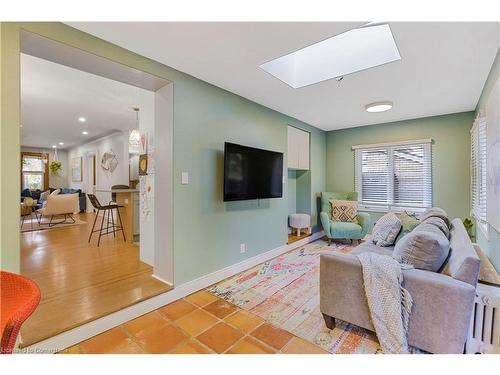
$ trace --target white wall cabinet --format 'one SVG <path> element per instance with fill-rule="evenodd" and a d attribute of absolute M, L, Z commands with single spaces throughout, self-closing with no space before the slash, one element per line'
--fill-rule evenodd
<path fill-rule="evenodd" d="M 288 125 L 288 162 L 287 164 L 289 169 L 304 170 L 309 170 L 310 158 L 310 133 Z"/>

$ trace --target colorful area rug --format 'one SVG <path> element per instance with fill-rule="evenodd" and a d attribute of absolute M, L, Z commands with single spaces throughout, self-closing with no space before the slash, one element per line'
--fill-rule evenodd
<path fill-rule="evenodd" d="M 375 334 L 337 319 L 335 329 L 329 330 L 325 325 L 319 306 L 319 261 L 321 252 L 334 251 L 348 254 L 354 247 L 339 243 L 333 243 L 329 246 L 323 241 L 319 240 L 289 252 L 234 276 L 210 287 L 208 291 L 234 304 L 259 316 L 273 324 L 323 348 L 331 353 L 341 354 L 358 353 L 374 354 L 381 351 Z"/>

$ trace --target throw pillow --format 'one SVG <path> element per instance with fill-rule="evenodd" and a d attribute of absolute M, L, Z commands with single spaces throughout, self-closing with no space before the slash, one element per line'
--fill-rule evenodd
<path fill-rule="evenodd" d="M 357 201 L 341 200 L 336 200 L 334 199 L 329 201 L 332 207 L 332 221 L 337 222 L 349 222 L 357 224 L 358 223 L 357 216 Z"/>
<path fill-rule="evenodd" d="M 44 200 L 45 202 L 48 196 L 49 196 L 50 192 L 48 189 L 47 191 L 45 191 L 40 194 L 40 198 L 39 200 L 43 202 Z"/>
<path fill-rule="evenodd" d="M 402 225 L 401 221 L 395 213 L 389 212 L 378 220 L 375 225 L 372 232 L 372 242 L 378 246 L 392 246 L 397 236 L 401 229 Z"/>
<path fill-rule="evenodd" d="M 440 229 L 447 238 L 448 240 L 450 237 L 450 230 L 448 226 L 445 221 L 442 218 L 433 216 L 425 219 L 422 223 L 432 224 L 433 225 Z"/>
<path fill-rule="evenodd" d="M 438 207 L 433 207 L 428 209 L 424 212 L 424 213 L 420 215 L 419 220 L 423 221 L 430 217 L 438 217 L 444 220 L 447 226 L 450 227 L 450 221 L 446 212 L 442 209 Z"/>
<path fill-rule="evenodd" d="M 61 189 L 57 189 L 53 191 L 49 194 L 52 196 L 54 195 L 58 195 L 61 191 Z"/>
<path fill-rule="evenodd" d="M 413 215 L 407 212 L 403 212 L 403 213 L 399 215 L 399 220 L 400 218 L 402 224 L 402 228 L 397 237 L 395 241 L 396 244 L 404 235 L 405 235 L 409 233 L 414 229 L 420 224 L 420 220 L 419 220 Z"/>
<path fill-rule="evenodd" d="M 437 272 L 441 267 L 447 258 L 450 250 L 450 242 L 439 228 L 429 223 L 422 223 L 410 233 L 405 236 L 397 243 L 393 252 L 393 257 L 400 262 L 412 265 L 415 268 Z"/>

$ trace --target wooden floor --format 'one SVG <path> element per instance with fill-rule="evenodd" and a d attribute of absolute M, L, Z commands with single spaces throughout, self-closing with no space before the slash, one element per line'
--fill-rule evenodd
<path fill-rule="evenodd" d="M 111 313 L 143 300 L 170 290 L 171 286 L 152 277 L 152 267 L 140 261 L 138 246 L 124 242 L 120 232 L 115 239 L 111 234 L 102 238 L 99 248 L 95 234 L 90 245 L 87 241 L 94 217 L 93 214 L 78 214 L 79 218 L 87 224 L 49 230 L 21 233 L 21 273 L 33 279 L 41 289 L 42 297 L 40 304 L 35 312 L 25 323 L 21 331 L 21 347 L 27 346 Z"/>
<path fill-rule="evenodd" d="M 299 236 L 298 237 L 295 231 L 292 233 L 288 234 L 288 239 L 287 244 L 291 244 L 302 239 L 310 236 L 311 234 L 306 233 L 304 232 Z"/>

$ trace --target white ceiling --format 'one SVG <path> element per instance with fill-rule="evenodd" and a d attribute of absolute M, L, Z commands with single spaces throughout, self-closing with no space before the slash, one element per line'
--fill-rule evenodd
<path fill-rule="evenodd" d="M 366 125 L 450 113 L 474 110 L 499 46 L 499 23 L 415 23 L 389 23 L 401 55 L 401 60 L 346 76 L 340 84 L 332 80 L 294 90 L 258 67 L 263 63 L 366 23 L 367 22 L 335 23 L 133 23 L 101 22 L 84 23 L 79 22 L 70 25 L 240 95 L 261 104 L 326 130 Z M 384 113 L 366 113 L 365 104 L 379 101 L 394 101 L 394 109 Z"/>
<path fill-rule="evenodd" d="M 21 98 L 22 102 L 21 119 L 21 146 L 49 148 L 54 144 L 59 148 L 68 148 L 98 138 L 116 131 L 124 131 L 135 127 L 136 121 L 136 115 L 132 109 L 139 101 L 140 89 L 133 86 L 58 64 L 26 54 L 21 54 Z M 81 116 L 88 120 L 84 123 L 77 121 Z M 81 135 L 84 130 L 88 131 L 89 135 Z M 58 142 L 64 142 L 63 146 L 59 146 Z"/>

